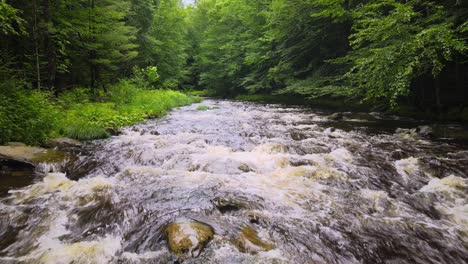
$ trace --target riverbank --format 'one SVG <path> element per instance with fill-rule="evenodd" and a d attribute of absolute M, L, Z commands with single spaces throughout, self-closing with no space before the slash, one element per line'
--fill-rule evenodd
<path fill-rule="evenodd" d="M 424 111 L 411 106 L 403 104 L 399 105 L 392 109 L 384 107 L 379 107 L 372 104 L 364 103 L 356 100 L 341 98 L 307 98 L 299 96 L 289 95 L 269 95 L 253 94 L 251 95 L 239 95 L 233 98 L 236 100 L 255 102 L 289 104 L 294 104 L 327 109 L 334 111 L 348 111 L 371 112 L 375 111 L 398 116 L 431 121 L 455 121 L 464 123 L 468 123 L 468 107 L 464 107 L 460 106 L 447 109 L 438 114 L 433 111 L 428 110 Z"/>
<path fill-rule="evenodd" d="M 0 233 L 0 262 L 9 263 L 59 260 L 81 263 L 156 263 L 160 262 L 203 263 L 307 263 L 313 260 L 319 263 L 375 263 L 382 262 L 463 263 L 466 253 L 463 240 L 466 228 L 464 209 L 468 201 L 468 154 L 466 146 L 430 140 L 407 129 L 405 121 L 367 120 L 348 120 L 345 114 L 341 120 L 331 120 L 328 112 L 302 107 L 293 107 L 208 99 L 203 102 L 176 110 L 164 119 L 155 119 L 122 129 L 122 135 L 86 144 L 86 155 L 80 155 L 80 166 L 71 167 L 71 173 L 50 173 L 40 177 L 21 188 L 19 182 L 0 202 L 0 223 L 4 231 Z M 79 178 L 70 177 L 76 170 L 89 165 L 95 166 Z"/>
<path fill-rule="evenodd" d="M 0 111 L 0 144 L 8 142 L 21 142 L 31 145 L 42 145 L 48 138 L 59 137 L 66 137 L 79 140 L 88 140 L 105 138 L 117 132 L 119 128 L 135 124 L 149 118 L 155 118 L 163 116 L 171 109 L 197 102 L 200 98 L 189 96 L 178 91 L 164 90 L 155 90 L 139 89 L 136 84 L 128 80 L 124 80 L 109 88 L 107 92 L 92 93 L 89 88 L 78 88 L 63 93 L 56 99 L 47 92 L 33 91 L 22 89 L 14 89 L 6 90 L 0 97 L 1 106 Z"/>

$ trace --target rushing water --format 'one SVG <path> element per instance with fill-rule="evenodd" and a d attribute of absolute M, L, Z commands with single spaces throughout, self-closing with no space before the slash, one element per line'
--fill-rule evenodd
<path fill-rule="evenodd" d="M 297 108 L 224 101 L 207 100 L 202 104 L 216 107 L 207 111 L 197 111 L 197 105 L 185 107 L 160 120 L 153 120 L 124 130 L 122 135 L 88 144 L 83 159 L 98 165 L 84 177 L 74 182 L 61 173 L 49 174 L 31 186 L 11 191 L 0 203 L 0 263 L 316 263 L 466 263 L 468 259 L 468 147 L 454 143 L 429 141 L 405 130 L 395 131 L 394 124 L 410 125 L 390 120 L 379 120 L 378 114 L 367 120 L 329 121 L 323 112 Z M 168 224 L 181 219 L 191 219 L 206 223 L 213 227 L 215 235 L 198 257 L 184 260 L 170 254 L 163 230 Z M 246 224 L 257 230 L 261 239 L 273 245 L 273 250 L 255 253 L 241 253 L 231 241 Z"/>

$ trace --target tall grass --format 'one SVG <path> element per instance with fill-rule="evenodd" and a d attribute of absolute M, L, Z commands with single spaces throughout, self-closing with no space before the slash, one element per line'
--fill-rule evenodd
<path fill-rule="evenodd" d="M 154 118 L 163 116 L 172 108 L 189 104 L 201 100 L 176 91 L 162 90 L 151 90 L 139 89 L 135 83 L 130 81 L 122 81 L 109 89 L 108 93 L 92 94 L 90 90 L 85 88 L 77 88 L 61 94 L 56 101 L 51 94 L 19 88 L 17 83 L 0 83 L 0 144 L 11 141 L 18 141 L 33 145 L 40 145 L 48 138 L 62 136 L 80 140 L 102 139 L 110 136 L 110 131 L 116 131 L 121 127 L 131 125 L 149 118 Z"/>
<path fill-rule="evenodd" d="M 67 93 L 61 96 L 59 101 L 67 104 L 68 110 L 64 112 L 62 116 L 59 120 L 60 131 L 64 136 L 81 140 L 99 139 L 109 136 L 108 131 L 114 131 L 121 127 L 131 125 L 142 121 L 148 118 L 154 118 L 163 116 L 172 108 L 189 104 L 199 100 L 188 96 L 180 92 L 167 90 L 147 90 L 137 88 L 133 82 L 127 81 L 122 81 L 111 88 L 102 100 L 107 102 L 90 102 L 84 99 L 84 103 L 70 103 L 74 95 Z M 83 97 L 82 93 L 78 93 L 79 97 Z M 76 90 L 70 93 L 77 94 Z"/>

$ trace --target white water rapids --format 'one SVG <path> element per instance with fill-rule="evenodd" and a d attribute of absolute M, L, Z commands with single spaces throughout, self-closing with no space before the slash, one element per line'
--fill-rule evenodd
<path fill-rule="evenodd" d="M 363 120 L 350 128 L 335 121 L 329 121 L 323 113 L 302 108 L 225 101 L 207 100 L 201 103 L 214 108 L 207 111 L 197 111 L 197 104 L 179 109 L 162 119 L 149 121 L 124 130 L 122 135 L 88 144 L 85 159 L 98 164 L 86 176 L 76 181 L 68 179 L 65 174 L 57 173 L 48 174 L 30 186 L 12 191 L 0 201 L 0 263 L 295 263 L 466 263 L 468 259 L 468 152 L 466 146 L 429 140 L 367 127 Z M 179 219 L 191 219 L 211 225 L 216 233 L 198 257 L 181 259 L 169 252 L 163 230 L 170 223 Z M 254 228 L 261 239 L 274 246 L 272 250 L 253 253 L 239 251 L 232 239 L 244 225 Z"/>

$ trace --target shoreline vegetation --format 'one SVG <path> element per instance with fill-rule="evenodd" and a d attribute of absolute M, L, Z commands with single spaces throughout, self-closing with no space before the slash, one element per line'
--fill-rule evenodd
<path fill-rule="evenodd" d="M 295 1 L 201 0 L 191 5 L 184 5 L 180 0 L 138 1 L 120 0 L 98 1 L 60 1 L 0 0 L 0 134 L 0 144 L 15 141 L 38 145 L 50 137 L 63 136 L 81 140 L 104 138 L 119 128 L 165 114 L 168 110 L 198 100 L 175 91 L 196 91 L 189 94 L 249 101 L 297 104 L 339 111 L 379 112 L 427 120 L 468 122 L 468 2 L 447 0 L 381 1 Z"/>
<path fill-rule="evenodd" d="M 334 112 L 339 111 L 366 112 L 379 112 L 391 115 L 431 121 L 452 121 L 459 122 L 464 124 L 468 124 L 468 107 L 464 108 L 455 106 L 440 114 L 436 114 L 430 111 L 425 111 L 419 110 L 408 104 L 401 104 L 393 108 L 379 107 L 369 103 L 364 103 L 356 99 L 349 99 L 340 97 L 336 98 L 329 97 L 309 98 L 297 95 L 288 95 L 282 94 L 278 95 L 264 94 L 244 94 L 228 97 L 220 96 L 208 90 L 188 91 L 189 95 L 201 97 L 218 98 L 222 98 L 240 101 L 245 101 L 261 103 L 267 103 L 291 105 L 299 105 L 327 110 Z"/>
<path fill-rule="evenodd" d="M 66 137 L 78 140 L 89 140 L 106 138 L 117 132 L 119 128 L 135 124 L 150 118 L 158 118 L 167 114 L 171 109 L 200 101 L 200 98 L 189 96 L 179 91 L 167 90 L 151 90 L 140 88 L 130 80 L 123 80 L 109 88 L 107 93 L 93 94 L 89 88 L 76 88 L 62 94 L 57 98 L 46 92 L 14 89 L 5 92 L 0 97 L 2 104 L 0 111 L 0 143 L 15 142 L 21 142 L 30 145 L 43 145 L 47 139 L 57 137 Z"/>

